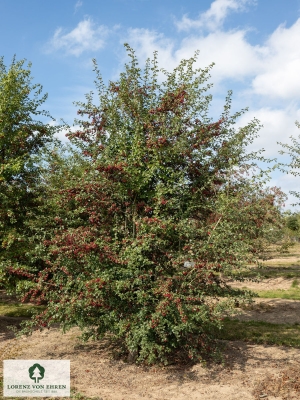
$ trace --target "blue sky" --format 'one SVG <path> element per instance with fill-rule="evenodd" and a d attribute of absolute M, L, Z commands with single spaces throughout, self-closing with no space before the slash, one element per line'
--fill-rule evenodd
<path fill-rule="evenodd" d="M 91 58 L 96 58 L 105 82 L 116 79 L 127 59 L 123 43 L 128 42 L 135 50 L 141 64 L 158 49 L 160 67 L 170 70 L 183 58 L 189 58 L 197 50 L 201 51 L 196 65 L 203 68 L 215 61 L 211 74 L 213 100 L 211 110 L 211 116 L 217 118 L 222 110 L 227 90 L 233 89 L 233 112 L 249 106 L 249 111 L 238 121 L 237 126 L 243 126 L 256 116 L 263 125 L 259 137 L 252 146 L 254 150 L 265 148 L 265 157 L 276 157 L 280 159 L 278 141 L 288 143 L 291 135 L 296 136 L 300 133 L 294 122 L 300 118 L 300 0 L 201 0 L 112 0 L 108 1 L 92 0 L 0 0 L 0 33 L 1 51 L 5 64 L 9 65 L 15 53 L 18 60 L 25 58 L 32 63 L 32 74 L 35 83 L 41 83 L 49 96 L 45 108 L 57 119 L 63 118 L 71 125 L 76 115 L 76 108 L 71 102 L 84 100 L 84 94 L 94 89 Z M 270 185 L 278 185 L 286 192 L 299 189 L 299 178 L 275 172 Z M 294 199 L 289 195 L 288 207 Z"/>

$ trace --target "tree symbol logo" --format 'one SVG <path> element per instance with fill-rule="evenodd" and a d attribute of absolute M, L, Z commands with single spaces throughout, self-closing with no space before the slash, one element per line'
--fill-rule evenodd
<path fill-rule="evenodd" d="M 44 378 L 45 368 L 40 365 L 36 363 L 28 369 L 30 378 L 35 380 L 35 383 L 39 383 L 39 379 L 40 380 Z"/>

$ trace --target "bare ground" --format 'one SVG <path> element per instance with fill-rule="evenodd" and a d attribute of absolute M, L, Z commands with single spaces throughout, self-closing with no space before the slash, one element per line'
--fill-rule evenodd
<path fill-rule="evenodd" d="M 118 400 L 153 399 L 160 400 L 175 399 L 182 400 L 191 399 L 212 400 L 217 399 L 236 400 L 240 399 L 249 400 L 264 398 L 269 399 L 300 399 L 300 382 L 296 382 L 300 374 L 300 350 L 282 347 L 255 345 L 237 341 L 228 343 L 225 353 L 225 365 L 209 365 L 205 367 L 200 364 L 194 365 L 169 366 L 164 368 L 146 367 L 140 367 L 114 359 L 106 341 L 94 342 L 83 344 L 77 339 L 79 331 L 75 328 L 63 335 L 56 329 L 33 333 L 31 337 L 24 337 L 18 340 L 7 338 L 5 342 L 5 350 L 2 346 L 3 357 L 22 359 L 66 359 L 71 360 L 71 380 L 73 388 L 86 395 L 96 397 L 103 400 Z M 286 385 L 282 378 L 290 375 L 294 372 L 296 383 Z M 273 384 L 270 392 L 270 378 Z"/>
<path fill-rule="evenodd" d="M 262 262 L 264 263 L 262 264 L 269 265 L 278 265 L 282 264 L 295 265 L 300 265 L 300 259 L 299 255 L 297 256 L 292 256 L 288 254 L 287 255 L 279 257 L 272 257 L 272 258 Z M 298 252 L 300 247 L 298 243 L 297 248 L 298 250 Z"/>
<path fill-rule="evenodd" d="M 276 289 L 286 290 L 290 289 L 294 279 L 289 279 L 278 277 L 279 278 L 274 278 L 264 279 L 258 282 L 250 281 L 251 280 L 246 280 L 243 282 L 234 281 L 230 281 L 228 282 L 232 287 L 237 288 L 245 288 L 245 287 L 253 291 L 266 290 L 278 290 Z"/>
<path fill-rule="evenodd" d="M 253 304 L 252 304 L 245 309 L 238 311 L 242 314 L 236 316 L 239 320 L 248 321 L 252 320 L 257 321 L 262 321 L 279 324 L 300 324 L 300 301 L 293 300 L 277 299 L 255 299 Z"/>
<path fill-rule="evenodd" d="M 216 399 L 225 400 L 252 399 L 283 400 L 300 399 L 300 349 L 284 347 L 251 344 L 239 341 L 227 342 L 224 364 L 198 365 L 182 365 L 162 368 L 154 367 L 139 367 L 133 364 L 129 364 L 115 358 L 106 340 L 83 344 L 78 340 L 79 330 L 75 328 L 65 334 L 54 328 L 40 332 L 34 332 L 32 336 L 15 339 L 12 331 L 8 329 L 8 325 L 19 326 L 21 319 L 0 316 L 0 359 L 71 359 L 71 384 L 74 389 L 88 396 L 95 397 L 99 400 L 126 400 L 147 399 L 164 400 L 175 399 L 182 400 L 191 399 L 212 400 Z M 291 300 L 271 299 L 255 299 L 255 303 L 246 309 L 241 310 L 240 320 L 258 320 L 277 323 L 300 323 L 300 302 Z M 252 290 L 263 289 L 290 289 L 292 280 L 277 278 L 254 284 Z M 238 285 L 250 287 L 249 282 Z"/>

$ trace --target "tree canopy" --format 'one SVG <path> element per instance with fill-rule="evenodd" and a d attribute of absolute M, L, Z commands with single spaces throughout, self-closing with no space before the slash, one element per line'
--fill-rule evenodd
<path fill-rule="evenodd" d="M 26 264 L 30 260 L 25 256 L 29 248 L 29 233 L 26 227 L 28 215 L 34 213 L 42 195 L 39 183 L 39 168 L 36 158 L 40 151 L 53 141 L 54 132 L 57 128 L 35 119 L 39 117 L 51 118 L 49 114 L 40 108 L 47 98 L 46 94 L 42 95 L 42 86 L 38 84 L 32 84 L 31 65 L 25 66 L 25 60 L 17 61 L 14 58 L 9 68 L 4 65 L 4 59 L 0 57 L 0 257 L 1 267 L 0 278 L 7 266 Z"/>

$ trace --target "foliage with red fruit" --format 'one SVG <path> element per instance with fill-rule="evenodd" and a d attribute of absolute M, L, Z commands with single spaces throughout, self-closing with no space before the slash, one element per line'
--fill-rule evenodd
<path fill-rule="evenodd" d="M 100 104 L 94 106 L 92 93 L 88 95 L 86 103 L 78 103 L 78 113 L 83 119 L 76 122 L 81 128 L 68 134 L 69 139 L 79 150 L 87 166 L 80 177 L 69 178 L 57 196 L 56 230 L 43 244 L 47 255 L 47 267 L 32 279 L 33 288 L 30 296 L 47 302 L 46 311 L 29 324 L 29 329 L 59 322 L 64 330 L 79 325 L 85 338 L 100 338 L 108 332 L 113 336 L 122 340 L 128 353 L 137 354 L 137 361 L 155 362 L 167 360 L 168 354 L 181 349 L 191 358 L 196 359 L 207 353 L 214 354 L 217 348 L 214 333 L 222 324 L 222 318 L 234 311 L 234 304 L 249 301 L 249 294 L 229 287 L 228 277 L 235 278 L 234 272 L 245 270 L 250 262 L 255 262 L 258 243 L 278 220 L 281 195 L 276 189 L 261 190 L 259 178 L 246 178 L 244 172 L 253 168 L 253 159 L 259 155 L 246 153 L 246 147 L 254 138 L 259 128 L 258 120 L 254 120 L 242 129 L 234 129 L 235 120 L 246 110 L 230 115 L 230 93 L 226 101 L 223 113 L 215 123 L 208 116 L 211 96 L 206 93 L 209 87 L 206 83 L 211 66 L 202 70 L 193 68 L 197 56 L 182 61 L 172 73 L 164 72 L 166 80 L 158 84 L 159 71 L 155 52 L 153 61 L 147 60 L 143 74 L 139 68 L 133 50 L 126 46 L 131 60 L 117 82 L 111 82 L 106 88 L 95 63 Z"/>

